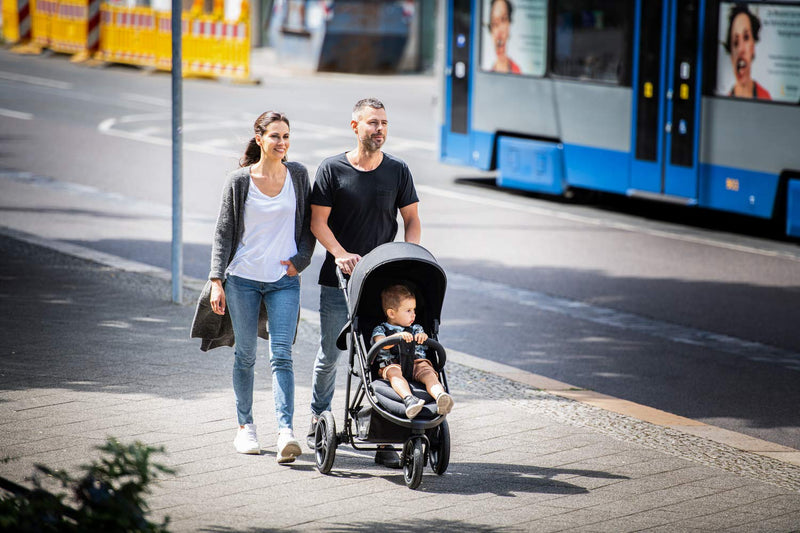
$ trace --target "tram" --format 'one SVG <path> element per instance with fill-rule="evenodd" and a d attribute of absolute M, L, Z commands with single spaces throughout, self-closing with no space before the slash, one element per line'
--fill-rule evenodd
<path fill-rule="evenodd" d="M 599 191 L 780 220 L 791 238 L 800 236 L 800 1 L 738 2 L 714 0 L 445 0 L 445 41 L 438 157 L 444 162 L 497 171 L 497 186 L 556 195 L 575 189 Z"/>

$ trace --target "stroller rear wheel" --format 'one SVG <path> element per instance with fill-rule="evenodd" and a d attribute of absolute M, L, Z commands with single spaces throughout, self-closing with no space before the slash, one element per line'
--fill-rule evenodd
<path fill-rule="evenodd" d="M 429 453 L 432 469 L 438 475 L 442 475 L 446 471 L 449 464 L 450 452 L 450 435 L 448 423 L 445 419 L 441 424 L 432 429 L 428 430 L 429 448 Z"/>
<path fill-rule="evenodd" d="M 319 416 L 316 428 L 315 439 L 315 454 L 316 466 L 319 472 L 323 474 L 329 473 L 334 462 L 337 443 L 336 440 L 336 434 L 335 421 L 333 415 L 330 411 L 325 411 Z"/>
<path fill-rule="evenodd" d="M 403 459 L 403 466 L 404 480 L 407 486 L 411 489 L 415 489 L 420 485 L 422 477 L 424 453 L 423 450 L 423 442 L 422 438 L 414 438 L 407 440 L 404 446 Z"/>

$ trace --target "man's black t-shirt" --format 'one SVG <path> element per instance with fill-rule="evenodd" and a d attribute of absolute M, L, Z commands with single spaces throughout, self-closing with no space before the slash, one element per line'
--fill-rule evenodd
<path fill-rule="evenodd" d="M 348 252 L 364 255 L 379 245 L 393 241 L 398 230 L 397 217 L 398 209 L 418 201 L 411 174 L 404 162 L 384 152 L 382 163 L 374 170 L 366 172 L 355 169 L 343 153 L 324 160 L 318 168 L 310 200 L 310 204 L 331 207 L 328 225 L 338 241 Z M 334 287 L 338 285 L 333 256 L 328 252 L 319 274 L 319 284 Z"/>

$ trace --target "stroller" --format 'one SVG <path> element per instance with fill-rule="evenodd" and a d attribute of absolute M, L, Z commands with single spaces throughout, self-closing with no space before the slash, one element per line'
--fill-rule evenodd
<path fill-rule="evenodd" d="M 333 466 L 337 445 L 349 443 L 355 450 L 377 450 L 378 446 L 387 445 L 400 452 L 404 481 L 409 488 L 416 489 L 421 482 L 423 468 L 429 461 L 434 472 L 441 476 L 448 468 L 450 452 L 450 434 L 445 416 L 438 415 L 436 402 L 427 392 L 422 384 L 411 380 L 407 370 L 413 363 L 415 343 L 386 337 L 371 347 L 370 334 L 375 326 L 384 320 L 380 297 L 381 290 L 390 284 L 403 283 L 411 289 L 417 300 L 417 321 L 430 336 L 424 344 L 427 348 L 427 356 L 436 371 L 445 390 L 449 392 L 444 369 L 447 354 L 437 339 L 440 317 L 446 285 L 446 276 L 430 252 L 415 243 L 391 242 L 377 247 L 358 262 L 348 283 L 337 266 L 339 287 L 344 292 L 348 310 L 348 320 L 337 340 L 338 348 L 348 351 L 349 359 L 343 428 L 338 434 L 333 414 L 327 410 L 319 416 L 314 439 L 316 467 L 323 474 L 328 474 Z M 386 380 L 380 379 L 373 364 L 381 348 L 388 345 L 396 345 L 400 350 L 401 367 L 414 395 L 426 401 L 422 411 L 411 421 L 406 416 L 403 402 Z M 400 451 L 394 445 L 401 445 Z"/>

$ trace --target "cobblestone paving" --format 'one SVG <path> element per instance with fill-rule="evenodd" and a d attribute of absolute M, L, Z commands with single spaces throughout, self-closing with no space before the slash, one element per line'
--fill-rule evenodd
<path fill-rule="evenodd" d="M 760 455 L 743 451 L 730 446 L 668 428 L 642 421 L 538 390 L 524 384 L 452 362 L 448 362 L 448 378 L 450 386 L 473 394 L 507 402 L 535 413 L 543 413 L 555 420 L 579 427 L 590 428 L 624 442 L 635 443 L 705 465 L 715 467 L 794 491 L 800 491 L 800 467 Z"/>

